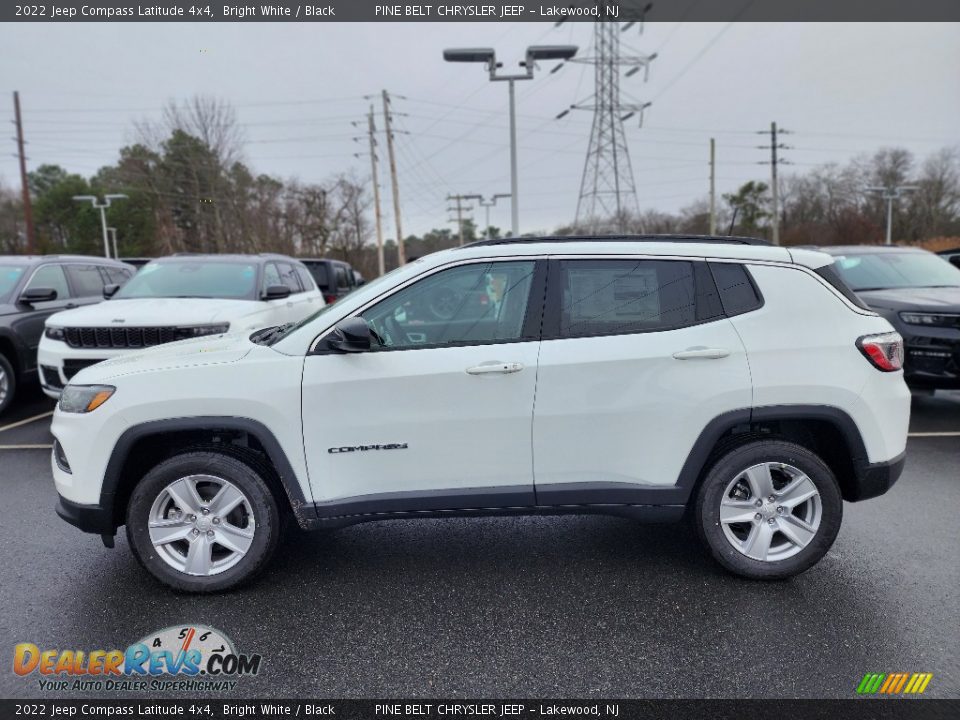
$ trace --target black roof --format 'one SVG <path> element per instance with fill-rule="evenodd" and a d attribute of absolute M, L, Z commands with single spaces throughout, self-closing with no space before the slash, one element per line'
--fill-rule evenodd
<path fill-rule="evenodd" d="M 517 237 L 481 240 L 466 244 L 464 247 L 472 247 L 519 243 L 525 243 L 530 244 L 541 243 L 586 242 L 654 242 L 677 243 L 706 243 L 729 244 L 763 246 L 772 246 L 769 242 L 757 238 L 736 236 L 698 235 L 676 234 L 642 234 L 636 235 L 620 234 L 610 235 L 581 235 L 559 236 Z"/>

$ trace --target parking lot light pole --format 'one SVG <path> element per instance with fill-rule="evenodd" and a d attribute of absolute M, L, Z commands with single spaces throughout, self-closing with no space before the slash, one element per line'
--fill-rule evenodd
<path fill-rule="evenodd" d="M 503 65 L 496 60 L 496 54 L 494 48 L 459 48 L 443 50 L 443 58 L 449 62 L 476 62 L 486 64 L 490 81 L 507 81 L 509 85 L 510 162 L 511 172 L 511 232 L 514 237 L 519 236 L 519 221 L 516 118 L 515 81 L 533 79 L 536 60 L 568 60 L 576 54 L 578 47 L 571 45 L 552 45 L 550 46 L 531 46 L 527 48 L 525 60 L 519 64 L 525 71 L 521 73 L 502 75 L 497 72 Z"/>
<path fill-rule="evenodd" d="M 104 256 L 110 259 L 110 251 L 108 237 L 108 231 L 105 213 L 105 210 L 110 207 L 112 200 L 128 199 L 128 196 L 124 194 L 105 194 L 103 203 L 99 203 L 97 196 L 87 195 L 72 196 L 74 201 L 90 201 L 93 207 L 100 210 L 104 248 Z"/>
<path fill-rule="evenodd" d="M 892 209 L 894 200 L 898 200 L 906 194 L 918 190 L 917 186 L 904 185 L 900 186 L 889 186 L 891 187 L 877 186 L 872 186 L 864 188 L 865 193 L 877 195 L 886 201 L 886 228 L 885 245 L 892 245 Z"/>

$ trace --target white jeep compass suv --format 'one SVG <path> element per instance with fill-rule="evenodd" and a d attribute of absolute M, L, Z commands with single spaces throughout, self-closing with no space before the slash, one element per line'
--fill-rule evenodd
<path fill-rule="evenodd" d="M 134 277 L 122 285 L 107 285 L 102 290 L 107 302 L 57 313 L 48 318 L 37 354 L 43 391 L 50 397 L 58 398 L 65 384 L 81 369 L 110 358 L 177 340 L 268 327 L 302 319 L 326 304 L 306 266 L 293 258 L 277 254 L 238 255 L 179 254 L 154 260 L 143 266 Z"/>
<path fill-rule="evenodd" d="M 722 566 L 747 578 L 785 578 L 809 569 L 830 549 L 841 523 L 843 505 L 887 492 L 903 469 L 910 397 L 902 376 L 902 339 L 838 280 L 829 255 L 734 238 L 648 236 L 625 238 L 550 238 L 486 241 L 426 256 L 367 285 L 303 321 L 266 330 L 188 340 L 104 362 L 79 372 L 65 388 L 53 421 L 53 470 L 62 518 L 112 544 L 121 525 L 143 567 L 174 589 L 204 592 L 231 588 L 265 568 L 289 519 L 303 528 L 332 528 L 370 520 L 478 515 L 604 513 L 645 521 L 692 520 L 705 545 Z"/>

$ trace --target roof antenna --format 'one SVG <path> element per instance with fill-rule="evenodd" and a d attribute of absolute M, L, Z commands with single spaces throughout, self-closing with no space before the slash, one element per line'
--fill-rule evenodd
<path fill-rule="evenodd" d="M 735 205 L 728 232 L 728 237 L 732 236 L 732 232 L 734 227 L 738 209 Z"/>

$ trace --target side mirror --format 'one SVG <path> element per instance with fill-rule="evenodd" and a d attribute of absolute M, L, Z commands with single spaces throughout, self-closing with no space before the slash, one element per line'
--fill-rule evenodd
<path fill-rule="evenodd" d="M 109 299 L 122 287 L 118 284 L 108 284 L 103 287 L 103 295 L 104 299 Z"/>
<path fill-rule="evenodd" d="M 284 285 L 270 285 L 265 290 L 262 296 L 262 300 L 277 300 L 286 298 L 290 296 L 291 292 L 290 288 Z"/>
<path fill-rule="evenodd" d="M 335 327 L 329 342 L 331 348 L 340 352 L 349 353 L 355 353 L 369 351 L 372 346 L 372 334 L 366 322 L 361 317 L 352 317 L 341 321 Z"/>
<path fill-rule="evenodd" d="M 36 287 L 25 290 L 20 296 L 20 302 L 30 305 L 37 303 L 53 301 L 57 299 L 58 294 L 56 289 L 43 287 Z"/>

